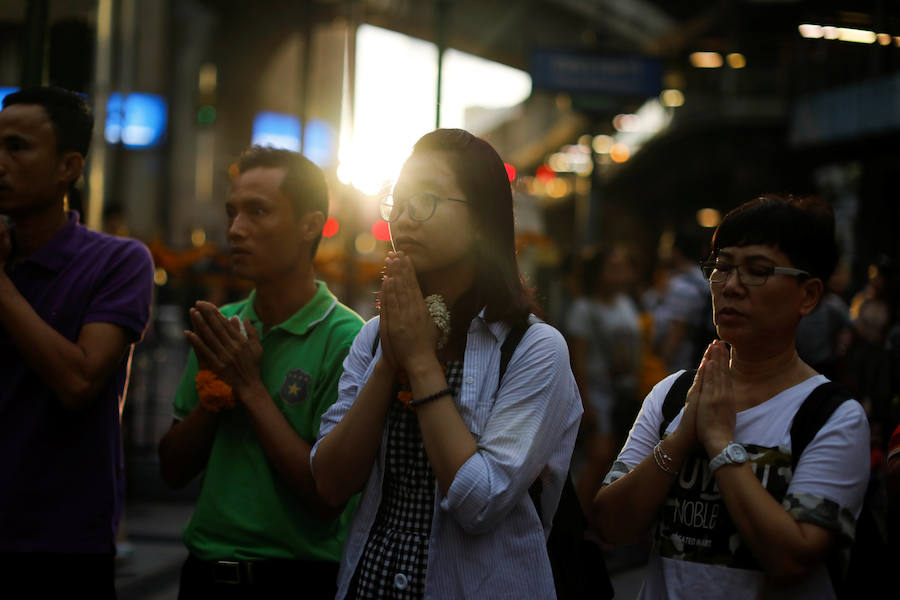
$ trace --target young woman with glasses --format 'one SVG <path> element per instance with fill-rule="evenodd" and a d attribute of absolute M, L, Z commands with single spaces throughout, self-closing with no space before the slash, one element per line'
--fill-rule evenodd
<path fill-rule="evenodd" d="M 599 536 L 612 543 L 632 542 L 654 529 L 654 544 L 645 577 L 641 598 L 835 598 L 826 562 L 830 552 L 851 540 L 869 477 L 869 430 L 864 410 L 855 400 L 841 403 L 797 458 L 792 456 L 791 424 L 804 399 L 827 379 L 802 362 L 795 351 L 795 334 L 799 320 L 814 309 L 837 259 L 833 215 L 826 203 L 804 198 L 764 196 L 728 212 L 713 236 L 713 255 L 702 268 L 710 283 L 715 324 L 720 338 L 709 346 L 688 391 L 682 394 L 668 423 L 666 398 L 682 371 L 658 383 L 646 398 L 627 441 L 594 501 L 592 519 Z"/>
<path fill-rule="evenodd" d="M 488 143 L 462 130 L 437 130 L 418 140 L 390 196 L 382 200 L 382 216 L 389 221 L 394 251 L 388 253 L 379 301 L 380 314 L 363 328 L 344 364 L 337 403 L 321 418 L 320 439 L 313 451 L 312 468 L 319 494 L 335 508 L 362 492 L 342 559 L 338 598 L 491 598 L 554 597 L 554 584 L 546 549 L 546 538 L 568 468 L 582 410 L 563 337 L 549 325 L 537 322 L 526 329 L 500 380 L 500 349 L 510 329 L 527 323 L 532 307 L 516 265 L 511 191 L 503 163 Z M 528 489 L 540 480 L 540 515 Z M 432 299 L 440 295 L 446 312 Z"/>

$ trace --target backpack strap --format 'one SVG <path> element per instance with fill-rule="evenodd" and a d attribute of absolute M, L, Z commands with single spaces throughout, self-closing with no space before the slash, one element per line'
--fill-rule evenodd
<path fill-rule="evenodd" d="M 380 342 L 380 322 L 379 325 L 379 329 L 376 333 L 376 335 L 373 340 L 371 350 L 372 357 L 374 358 L 375 355 Z"/>
<path fill-rule="evenodd" d="M 528 319 L 520 322 L 511 328 L 504 341 L 501 348 L 497 390 L 499 388 L 513 354 L 528 328 L 532 325 L 544 322 L 534 315 L 529 315 Z"/>
<path fill-rule="evenodd" d="M 528 328 L 532 325 L 544 321 L 533 315 L 529 315 L 528 319 L 521 321 L 511 328 L 501 346 L 497 389 L 498 391 L 512 356 Z M 543 489 L 543 483 L 539 476 L 530 486 L 528 492 L 537 512 L 539 519 L 543 519 L 541 499 L 540 499 Z"/>
<path fill-rule="evenodd" d="M 797 464 L 802 453 L 818 432 L 840 405 L 852 397 L 850 393 L 840 385 L 829 381 L 818 386 L 809 394 L 795 414 L 790 431 L 792 450 L 792 469 L 796 469 Z"/>
<path fill-rule="evenodd" d="M 678 376 L 670 389 L 665 396 L 662 406 L 662 411 L 663 420 L 659 428 L 659 438 L 662 439 L 666 429 L 682 409 L 686 401 L 686 395 L 692 385 L 697 369 L 685 370 L 681 375 Z"/>

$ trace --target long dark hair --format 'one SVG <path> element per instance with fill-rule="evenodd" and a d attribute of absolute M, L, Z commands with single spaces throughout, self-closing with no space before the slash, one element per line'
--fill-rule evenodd
<path fill-rule="evenodd" d="M 459 129 L 438 129 L 425 135 L 416 142 L 412 153 L 441 152 L 446 154 L 458 185 L 466 196 L 471 216 L 481 234 L 476 244 L 476 274 L 474 287 L 464 300 L 485 307 L 485 318 L 489 321 L 504 321 L 511 325 L 526 319 L 533 308 L 532 297 L 523 282 L 516 259 L 512 193 L 504 163 L 490 144 L 466 131 Z"/>

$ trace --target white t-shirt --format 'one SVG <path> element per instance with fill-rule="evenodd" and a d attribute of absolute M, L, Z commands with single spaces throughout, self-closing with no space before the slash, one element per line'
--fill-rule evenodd
<path fill-rule="evenodd" d="M 814 523 L 835 532 L 843 544 L 852 538 L 869 477 L 869 426 L 862 406 L 853 400 L 842 403 L 808 445 L 792 474 L 790 430 L 794 415 L 809 394 L 828 379 L 819 374 L 736 416 L 735 440 L 747 449 L 754 472 L 769 492 L 780 501 L 796 520 Z M 686 459 L 663 507 L 640 598 L 657 599 L 727 598 L 733 600 L 764 598 L 819 599 L 835 598 L 826 566 L 822 565 L 801 583 L 787 587 L 768 586 L 762 571 L 734 527 L 709 468 L 705 453 Z M 651 390 L 606 483 L 616 480 L 648 456 L 659 439 L 662 402 L 680 372 L 667 377 Z M 681 419 L 681 412 L 666 429 L 666 435 L 675 430 Z"/>

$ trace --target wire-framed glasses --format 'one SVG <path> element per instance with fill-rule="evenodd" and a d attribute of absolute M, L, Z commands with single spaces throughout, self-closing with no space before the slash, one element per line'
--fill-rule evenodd
<path fill-rule="evenodd" d="M 408 212 L 409 216 L 412 220 L 421 222 L 429 220 L 433 215 L 439 200 L 467 203 L 467 200 L 442 196 L 429 192 L 419 192 L 410 196 L 404 197 L 399 197 L 394 194 L 387 194 L 382 198 L 380 206 L 381 216 L 385 221 L 394 222 L 399 218 L 405 208 Z"/>
<path fill-rule="evenodd" d="M 776 274 L 806 278 L 810 277 L 809 272 L 800 269 L 774 266 L 767 264 L 754 263 L 734 264 L 718 261 L 709 261 L 701 264 L 701 268 L 704 275 L 711 283 L 724 283 L 732 271 L 736 271 L 741 283 L 752 286 L 759 286 L 764 284 L 771 275 Z"/>

